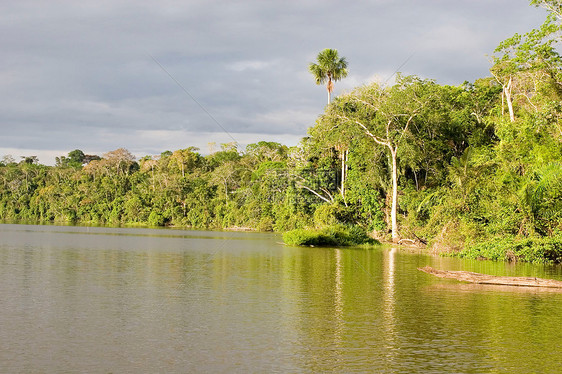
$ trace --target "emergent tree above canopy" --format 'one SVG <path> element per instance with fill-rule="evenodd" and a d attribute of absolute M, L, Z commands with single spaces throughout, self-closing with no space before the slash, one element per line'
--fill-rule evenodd
<path fill-rule="evenodd" d="M 325 49 L 319 53 L 317 57 L 317 63 L 309 63 L 309 70 L 313 75 L 318 85 L 327 83 L 328 103 L 331 101 L 331 96 L 334 86 L 334 82 L 346 77 L 348 73 L 346 57 L 339 57 L 337 49 Z"/>

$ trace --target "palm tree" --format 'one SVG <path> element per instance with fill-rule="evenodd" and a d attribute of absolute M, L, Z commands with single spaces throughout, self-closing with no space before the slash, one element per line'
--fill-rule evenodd
<path fill-rule="evenodd" d="M 317 57 L 317 63 L 309 63 L 309 71 L 313 74 L 317 84 L 319 85 L 327 82 L 328 99 L 328 103 L 331 103 L 331 96 L 334 86 L 334 82 L 346 77 L 348 73 L 346 57 L 339 57 L 337 50 L 333 49 L 325 49 L 319 53 Z"/>

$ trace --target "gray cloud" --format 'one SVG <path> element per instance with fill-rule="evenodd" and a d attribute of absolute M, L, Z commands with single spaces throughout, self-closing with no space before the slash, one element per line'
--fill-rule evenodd
<path fill-rule="evenodd" d="M 101 153 L 124 146 L 140 155 L 194 145 L 206 150 L 206 143 L 230 141 L 221 128 L 149 57 L 154 56 L 179 83 L 229 132 L 242 144 L 267 139 L 296 144 L 323 109 L 326 99 L 325 90 L 315 85 L 306 67 L 322 48 L 337 48 L 350 62 L 350 77 L 336 84 L 336 94 L 376 78 L 385 80 L 411 55 L 402 72 L 436 79 L 439 83 L 456 84 L 488 75 L 489 62 L 486 57 L 502 39 L 540 25 L 546 12 L 528 6 L 526 0 L 469 0 L 459 1 L 435 0 L 315 1 L 211 1 L 207 0 L 165 1 L 108 0 L 87 2 L 52 0 L 48 2 L 19 0 L 0 4 L 0 46 L 3 55 L 0 61 L 0 152 L 46 155 L 40 162 L 53 163 L 55 152 L 67 152 L 75 148 Z"/>

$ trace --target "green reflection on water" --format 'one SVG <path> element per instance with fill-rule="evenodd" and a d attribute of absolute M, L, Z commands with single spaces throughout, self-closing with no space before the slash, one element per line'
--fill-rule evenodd
<path fill-rule="evenodd" d="M 557 372 L 561 362 L 561 294 L 555 291 L 470 285 L 432 277 L 415 269 L 427 265 L 443 269 L 476 271 L 499 275 L 560 276 L 560 268 L 471 261 L 427 256 L 386 247 L 367 249 L 295 248 L 278 245 L 279 236 L 269 234 L 174 232 L 168 236 L 160 230 L 140 230 L 120 232 L 98 228 L 95 235 L 70 227 L 51 229 L 0 225 L 0 289 L 2 338 L 0 342 L 0 369 L 4 372 L 84 371 L 97 372 L 350 372 Z"/>

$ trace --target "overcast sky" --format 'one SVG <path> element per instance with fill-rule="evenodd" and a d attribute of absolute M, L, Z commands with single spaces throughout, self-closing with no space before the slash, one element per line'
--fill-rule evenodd
<path fill-rule="evenodd" d="M 159 154 L 163 151 L 198 146 L 204 154 L 209 153 L 208 142 L 223 143 L 235 140 L 243 146 L 263 139 L 295 146 L 323 110 L 327 100 L 325 88 L 316 85 L 307 68 L 322 48 L 334 48 L 349 61 L 349 77 L 336 84 L 335 95 L 374 80 L 385 81 L 405 62 L 400 71 L 432 79 L 442 84 L 459 84 L 489 75 L 489 56 L 500 41 L 518 32 L 523 33 L 542 24 L 546 12 L 528 5 L 528 0 L 374 0 L 368 1 L 300 0 L 250 0 L 234 1 L 192 0 L 94 0 L 76 1 L 0 0 L 0 157 L 9 153 L 15 157 L 37 155 L 43 164 L 54 164 L 54 158 L 75 149 L 98 155 L 124 146 L 137 156 Z"/>

